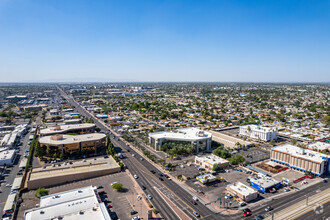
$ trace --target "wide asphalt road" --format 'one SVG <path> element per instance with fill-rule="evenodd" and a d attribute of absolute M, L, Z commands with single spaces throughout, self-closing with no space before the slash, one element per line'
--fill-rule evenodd
<path fill-rule="evenodd" d="M 315 208 L 311 211 L 297 218 L 296 220 L 304 220 L 308 219 L 315 220 L 330 220 L 330 202 L 328 202 L 322 205 L 319 205 L 315 206 Z"/>

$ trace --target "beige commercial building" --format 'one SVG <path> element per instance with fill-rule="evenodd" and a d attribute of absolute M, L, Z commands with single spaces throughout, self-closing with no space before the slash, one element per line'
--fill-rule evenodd
<path fill-rule="evenodd" d="M 212 170 L 215 164 L 218 164 L 220 168 L 224 168 L 228 166 L 229 166 L 229 161 L 220 157 L 216 156 L 212 154 L 210 155 L 200 156 L 196 156 L 195 159 L 195 163 L 199 165 L 204 168 Z"/>
<path fill-rule="evenodd" d="M 97 148 L 102 147 L 104 147 L 106 143 L 106 135 L 101 133 L 89 133 L 91 134 L 71 135 L 64 135 L 44 136 L 39 138 L 40 146 L 45 149 L 48 146 L 61 153 L 71 153 L 79 151 L 93 151 L 97 152 Z"/>
<path fill-rule="evenodd" d="M 40 187 L 44 187 L 56 185 L 79 180 L 91 178 L 114 173 L 122 171 L 120 167 L 117 163 L 112 157 L 107 158 L 99 157 L 95 159 L 88 159 L 79 161 L 75 161 L 71 164 L 67 163 L 61 163 L 59 167 L 59 165 L 42 167 L 38 168 L 33 168 L 32 171 L 28 175 L 28 180 L 27 184 L 29 189 L 36 189 Z"/>
<path fill-rule="evenodd" d="M 314 174 L 319 176 L 324 174 L 328 174 L 330 170 L 329 161 L 330 163 L 330 156 L 317 152 L 311 150 L 305 149 L 288 144 L 278 146 L 271 148 L 271 160 L 279 163 L 287 165 L 294 169 L 304 171 L 309 170 Z"/>
<path fill-rule="evenodd" d="M 258 192 L 252 188 L 240 182 L 236 182 L 232 184 L 229 184 L 226 188 L 227 190 L 233 194 L 238 196 L 241 199 L 246 202 L 249 202 L 257 198 L 258 198 Z"/>
<path fill-rule="evenodd" d="M 93 133 L 95 130 L 95 124 L 89 123 L 84 123 L 82 124 L 72 124 L 58 125 L 43 129 L 41 129 L 39 133 L 41 137 L 42 136 L 53 135 L 69 133 L 69 132 L 74 133 L 80 134 Z"/>

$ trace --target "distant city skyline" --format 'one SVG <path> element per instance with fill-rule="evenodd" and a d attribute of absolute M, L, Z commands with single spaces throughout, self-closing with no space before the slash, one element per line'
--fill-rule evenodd
<path fill-rule="evenodd" d="M 0 82 L 272 82 L 276 83 L 285 82 L 330 82 L 330 1 L 287 1 L 283 0 L 265 1 L 158 1 L 111 1 L 105 0 L 95 1 L 75 0 L 69 1 L 59 0 L 55 1 L 27 0 L 2 0 L 0 4 Z"/>

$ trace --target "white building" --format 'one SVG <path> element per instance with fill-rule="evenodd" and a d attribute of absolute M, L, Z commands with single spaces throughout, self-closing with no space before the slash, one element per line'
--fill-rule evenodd
<path fill-rule="evenodd" d="M 149 136 L 149 140 L 150 144 L 154 146 L 156 150 L 160 150 L 160 148 L 162 144 L 165 140 L 168 141 L 175 141 L 192 142 L 190 143 L 196 146 L 196 152 L 199 152 L 200 145 L 204 143 L 206 146 L 206 150 L 210 150 L 211 148 L 212 134 L 208 132 L 206 132 L 196 128 L 180 128 L 182 129 L 177 129 L 177 132 L 158 132 L 150 133 Z"/>
<path fill-rule="evenodd" d="M 276 146 L 271 149 L 271 160 L 289 166 L 294 169 L 302 171 L 310 171 L 314 174 L 319 176 L 324 174 L 326 175 L 330 173 L 330 156 L 314 151 L 302 148 L 288 144 L 283 144 L 285 145 Z"/>
<path fill-rule="evenodd" d="M 243 125 L 245 126 L 240 126 L 240 129 L 239 134 L 244 136 L 248 136 L 248 137 L 264 141 L 269 141 L 278 139 L 277 138 L 277 132 L 276 128 L 263 127 L 258 125 Z"/>
<path fill-rule="evenodd" d="M 313 143 L 307 146 L 308 149 L 318 151 L 330 151 L 330 143 L 320 142 L 317 142 Z"/>
<path fill-rule="evenodd" d="M 200 156 L 196 156 L 195 159 L 195 164 L 197 164 L 203 167 L 203 168 L 210 169 L 212 170 L 214 165 L 217 164 L 218 164 L 220 168 L 223 168 L 229 166 L 229 161 L 220 157 L 216 156 L 212 154 L 210 155 Z"/>
<path fill-rule="evenodd" d="M 16 155 L 15 150 L 2 149 L 0 152 L 0 166 L 5 166 L 3 165 L 9 166 L 13 165 L 14 161 L 15 161 Z"/>
<path fill-rule="evenodd" d="M 226 188 L 227 190 L 233 194 L 238 196 L 241 199 L 246 202 L 252 201 L 258 197 L 258 192 L 252 188 L 247 186 L 244 184 L 240 182 L 236 182 L 232 184 L 229 184 Z"/>
<path fill-rule="evenodd" d="M 24 220 L 32 220 L 36 219 L 40 220 L 53 219 L 61 219 L 76 220 L 74 219 L 87 220 L 93 219 L 102 220 L 111 220 L 107 209 L 104 203 L 99 202 L 100 200 L 95 187 L 90 186 L 86 187 L 75 189 L 46 196 L 41 197 L 40 202 L 40 206 L 37 208 L 26 210 L 24 214 Z"/>

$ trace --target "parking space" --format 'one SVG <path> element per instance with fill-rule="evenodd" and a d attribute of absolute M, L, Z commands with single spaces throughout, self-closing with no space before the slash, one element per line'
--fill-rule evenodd
<path fill-rule="evenodd" d="M 135 183 L 132 180 L 125 172 L 120 172 L 122 173 L 118 173 L 104 176 L 71 183 L 65 184 L 59 186 L 53 187 L 48 188 L 50 194 L 61 192 L 73 189 L 87 186 L 91 185 L 96 186 L 102 186 L 103 188 L 97 190 L 106 192 L 100 196 L 101 198 L 110 201 L 105 204 L 109 204 L 112 206 L 109 210 L 109 212 L 115 212 L 117 216 L 121 219 L 130 219 L 135 216 L 139 216 L 140 218 L 147 219 L 147 210 L 149 210 L 143 197 L 143 195 L 141 200 L 137 199 L 137 192 Z M 30 190 L 29 192 L 23 193 L 22 198 L 24 202 L 19 210 L 18 219 L 23 219 L 24 211 L 28 209 L 34 208 L 39 203 L 39 199 L 34 198 L 35 190 Z M 123 192 L 118 192 L 112 189 L 111 183 L 115 182 L 122 183 L 124 188 Z M 137 212 L 133 215 L 131 215 L 131 211 Z"/>
<path fill-rule="evenodd" d="M 262 160 L 268 159 L 270 157 L 270 153 L 268 151 L 260 149 L 255 147 L 250 147 L 252 148 L 248 148 L 239 150 L 237 154 L 238 154 L 242 155 L 245 159 L 251 163 L 256 162 Z"/>

